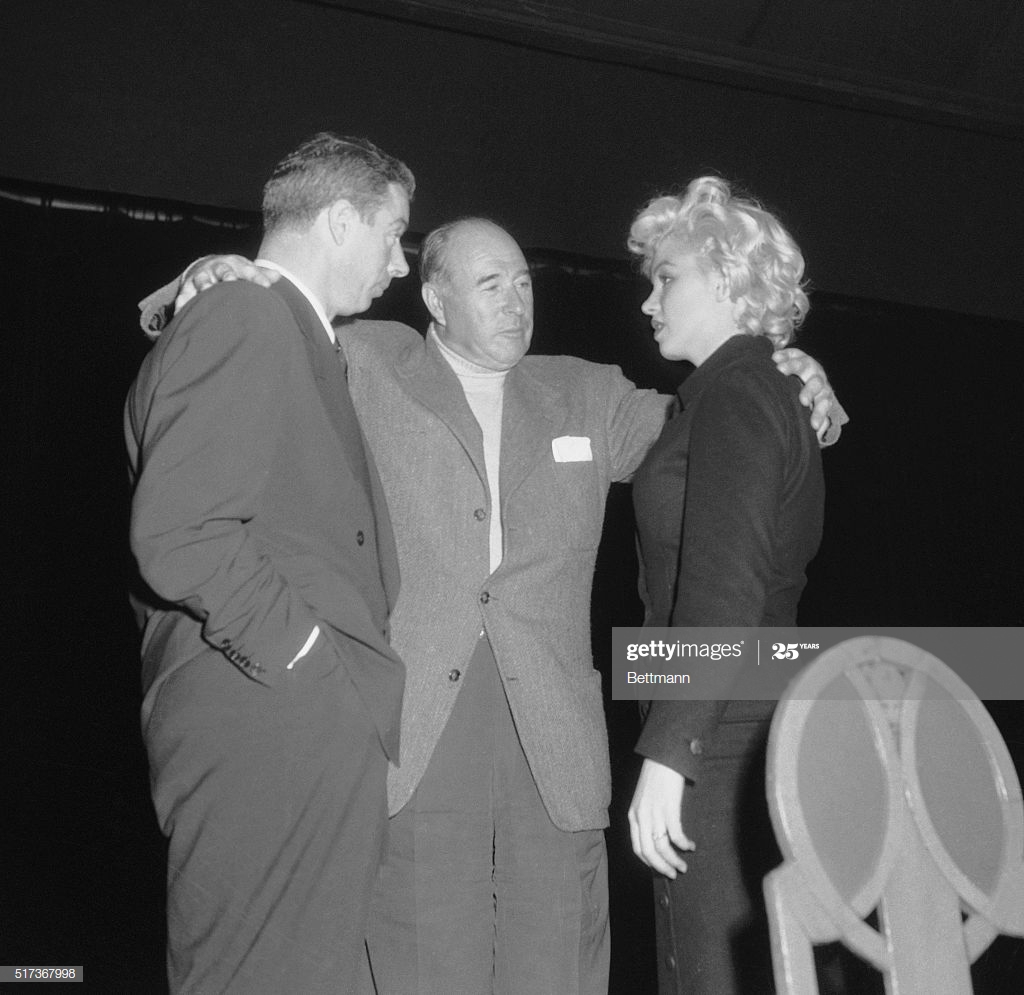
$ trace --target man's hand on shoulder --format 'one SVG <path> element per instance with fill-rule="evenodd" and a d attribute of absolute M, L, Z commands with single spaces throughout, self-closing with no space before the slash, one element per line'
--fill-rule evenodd
<path fill-rule="evenodd" d="M 220 255 L 203 257 L 187 268 L 181 276 L 178 291 L 174 303 L 175 314 L 199 293 L 218 283 L 243 280 L 265 287 L 270 287 L 280 278 L 280 274 L 273 270 L 259 266 L 241 255 Z"/>
<path fill-rule="evenodd" d="M 772 357 L 781 373 L 798 376 L 804 385 L 800 393 L 800 402 L 811 410 L 811 424 L 821 445 L 830 445 L 837 441 L 842 426 L 849 421 L 848 416 L 837 400 L 823 368 L 819 362 L 799 349 L 793 347 L 775 351 Z"/>
<path fill-rule="evenodd" d="M 141 328 L 150 339 L 157 338 L 178 312 L 200 292 L 221 282 L 244 280 L 267 288 L 279 279 L 280 274 L 275 271 L 258 266 L 244 257 L 237 255 L 205 256 L 190 265 L 179 277 L 149 295 L 139 303 Z"/>

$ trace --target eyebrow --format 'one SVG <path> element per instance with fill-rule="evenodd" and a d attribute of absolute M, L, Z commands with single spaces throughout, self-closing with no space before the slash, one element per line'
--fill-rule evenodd
<path fill-rule="evenodd" d="M 484 274 L 476 280 L 475 286 L 482 286 L 490 281 L 501 279 L 503 275 L 501 271 L 493 271 Z M 527 268 L 515 272 L 510 279 L 514 282 L 524 277 L 532 278 L 531 271 Z"/>

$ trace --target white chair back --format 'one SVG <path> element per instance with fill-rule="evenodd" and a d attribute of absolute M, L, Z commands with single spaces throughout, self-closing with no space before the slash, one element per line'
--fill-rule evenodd
<path fill-rule="evenodd" d="M 839 940 L 881 972 L 890 995 L 966 995 L 971 992 L 970 965 L 1001 932 L 1024 937 L 1024 810 L 1020 784 L 1004 742 L 990 715 L 964 682 L 938 658 L 907 642 L 887 637 L 859 637 L 825 651 L 796 677 L 780 702 L 773 719 L 768 748 L 767 785 L 770 812 L 785 863 L 764 878 L 776 985 L 781 995 L 818 995 L 812 945 Z M 877 912 L 878 930 L 864 920 Z"/>

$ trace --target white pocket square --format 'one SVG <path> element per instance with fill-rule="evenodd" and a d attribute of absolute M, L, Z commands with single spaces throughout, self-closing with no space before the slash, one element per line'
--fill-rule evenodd
<path fill-rule="evenodd" d="M 552 439 L 552 451 L 555 462 L 578 462 L 593 461 L 591 446 L 591 441 L 589 437 L 563 436 Z"/>

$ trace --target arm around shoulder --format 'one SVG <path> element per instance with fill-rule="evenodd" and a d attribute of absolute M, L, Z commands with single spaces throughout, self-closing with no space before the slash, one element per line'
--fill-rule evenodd
<path fill-rule="evenodd" d="M 605 366 L 603 380 L 598 387 L 603 402 L 606 406 L 606 422 L 614 481 L 628 480 L 636 470 L 663 429 L 674 400 L 674 396 L 662 395 L 651 389 L 638 388 L 624 376 L 618 366 Z"/>

